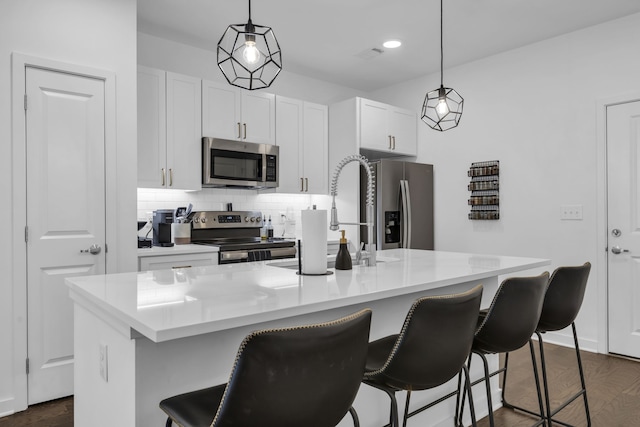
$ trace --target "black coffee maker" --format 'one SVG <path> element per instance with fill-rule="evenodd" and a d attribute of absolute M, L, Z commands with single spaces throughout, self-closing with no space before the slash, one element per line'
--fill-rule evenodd
<path fill-rule="evenodd" d="M 153 210 L 153 219 L 152 223 L 153 231 L 153 241 L 152 239 L 153 246 L 169 247 L 173 246 L 171 232 L 171 225 L 174 220 L 174 211 L 169 209 Z"/>

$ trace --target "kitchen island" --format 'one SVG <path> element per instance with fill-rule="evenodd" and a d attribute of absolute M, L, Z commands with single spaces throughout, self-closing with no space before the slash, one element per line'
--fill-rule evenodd
<path fill-rule="evenodd" d="M 143 427 L 163 425 L 165 417 L 157 404 L 165 397 L 226 382 L 241 340 L 253 330 L 328 321 L 369 306 L 373 311 L 371 340 L 399 331 L 412 301 L 423 295 L 461 292 L 480 283 L 484 285 L 483 306 L 488 306 L 498 286 L 499 276 L 547 266 L 550 260 L 529 258 L 401 249 L 378 251 L 378 264 L 372 267 L 356 266 L 350 271 L 329 270 L 334 274 L 322 276 L 301 276 L 285 261 L 259 262 L 73 278 L 67 279 L 74 304 L 75 373 L 75 424 L 80 427 L 114 425 Z M 380 392 L 363 385 L 354 404 L 363 427 L 383 424 L 388 416 L 388 398 Z M 451 419 L 453 402 L 441 404 L 419 415 L 425 425 L 437 425 Z M 477 413 L 486 413 L 485 399 L 479 388 L 474 397 L 478 404 Z M 416 404 L 428 400 L 432 390 L 415 394 Z M 346 418 L 340 425 L 352 425 Z M 538 274 L 537 270 L 522 275 Z"/>

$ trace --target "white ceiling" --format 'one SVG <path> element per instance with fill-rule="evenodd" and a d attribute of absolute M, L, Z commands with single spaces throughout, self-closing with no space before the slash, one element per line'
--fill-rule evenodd
<path fill-rule="evenodd" d="M 283 69 L 356 89 L 370 91 L 438 71 L 440 58 L 439 29 L 439 0 L 253 0 L 252 5 L 252 22 L 272 27 L 281 47 L 283 58 Z M 640 12 L 640 0 L 449 0 L 444 2 L 444 68 L 450 67 L 624 16 Z M 215 52 L 217 42 L 229 24 L 245 24 L 248 17 L 248 2 L 244 0 L 138 0 L 138 29 L 142 32 L 202 48 Z M 381 45 L 386 39 L 400 39 L 404 44 L 396 50 L 384 49 Z M 357 55 L 374 48 L 383 49 L 384 53 L 372 59 L 365 59 Z"/>

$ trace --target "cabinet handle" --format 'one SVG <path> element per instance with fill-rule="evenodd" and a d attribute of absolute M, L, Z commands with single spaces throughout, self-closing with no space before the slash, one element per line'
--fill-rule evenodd
<path fill-rule="evenodd" d="M 393 150 L 397 149 L 396 148 L 396 145 L 395 136 L 392 136 L 393 146 Z"/>
<path fill-rule="evenodd" d="M 181 266 L 173 266 L 170 268 L 175 269 L 179 269 L 190 268 L 193 266 L 189 265 L 185 265 Z"/>
<path fill-rule="evenodd" d="M 170 168 L 169 171 L 169 186 L 172 186 L 173 184 L 173 177 L 172 168 Z"/>
<path fill-rule="evenodd" d="M 305 192 L 308 192 L 308 178 L 305 178 L 305 182 L 306 186 Z"/>
<path fill-rule="evenodd" d="M 392 149 L 392 136 L 390 135 L 388 135 L 389 142 L 389 146 L 388 149 Z"/>
<path fill-rule="evenodd" d="M 304 192 L 304 178 L 302 177 L 301 176 L 300 181 L 301 185 L 300 190 L 302 192 Z"/>
<path fill-rule="evenodd" d="M 237 122 L 238 134 L 237 138 L 240 139 L 241 137 L 241 123 L 239 122 Z"/>
<path fill-rule="evenodd" d="M 244 132 L 244 136 L 243 139 L 246 139 L 247 137 L 247 127 L 246 123 L 243 123 Z"/>
<path fill-rule="evenodd" d="M 165 169 L 164 168 L 161 169 L 162 184 L 163 188 L 166 184 L 165 171 Z"/>

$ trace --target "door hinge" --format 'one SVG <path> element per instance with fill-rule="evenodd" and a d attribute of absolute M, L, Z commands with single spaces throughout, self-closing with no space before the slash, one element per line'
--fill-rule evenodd
<path fill-rule="evenodd" d="M 26 358 L 26 374 L 29 374 L 30 372 L 30 363 L 29 358 Z"/>
<path fill-rule="evenodd" d="M 24 109 L 26 112 L 27 108 L 27 96 L 25 93 L 24 98 Z"/>
<path fill-rule="evenodd" d="M 25 226 L 25 243 L 28 243 L 28 226 Z"/>

